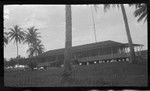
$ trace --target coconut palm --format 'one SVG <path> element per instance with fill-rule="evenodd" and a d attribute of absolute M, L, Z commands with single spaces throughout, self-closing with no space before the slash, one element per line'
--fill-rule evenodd
<path fill-rule="evenodd" d="M 21 32 L 22 28 L 21 28 L 17 25 L 16 25 L 12 28 L 10 28 L 10 32 L 8 34 L 11 42 L 13 39 L 16 44 L 17 48 L 17 58 L 18 56 L 18 43 L 20 43 L 24 41 L 24 38 L 25 34 L 22 30 Z"/>
<path fill-rule="evenodd" d="M 137 4 L 135 5 L 136 9 L 134 13 L 134 16 L 139 18 L 136 20 L 139 22 L 143 20 L 144 20 L 144 23 L 147 19 L 147 5 L 143 3 L 144 4 Z"/>
<path fill-rule="evenodd" d="M 129 43 L 130 53 L 130 58 L 131 62 L 133 62 L 134 64 L 135 60 L 135 55 L 134 48 L 132 44 L 133 44 L 132 41 L 132 40 L 129 27 L 128 22 L 128 21 L 125 9 L 123 4 L 105 4 L 104 6 L 104 10 L 106 13 L 107 9 L 109 9 L 111 6 L 116 7 L 117 5 L 118 8 L 121 7 L 121 9 L 123 17 L 124 22 L 127 35 L 128 43 Z"/>
<path fill-rule="evenodd" d="M 40 39 L 38 38 L 42 37 L 38 35 L 41 34 L 37 32 L 38 28 L 37 30 L 34 26 L 32 27 L 31 27 L 27 29 L 29 31 L 27 32 L 26 33 L 25 39 L 24 43 L 28 43 L 26 44 L 30 45 L 36 42 L 40 41 Z"/>
<path fill-rule="evenodd" d="M 27 34 L 26 35 L 24 43 L 27 43 L 29 46 L 29 50 L 28 48 L 27 53 L 29 53 L 29 57 L 36 56 L 42 53 L 43 53 L 44 47 L 45 46 L 41 44 L 41 40 L 38 38 L 42 37 L 38 35 L 41 33 L 37 32 L 39 30 L 37 29 L 33 26 L 34 27 L 31 27 L 27 29 L 29 31 L 25 33 Z"/>
<path fill-rule="evenodd" d="M 27 53 L 29 53 L 29 57 L 36 56 L 44 52 L 44 46 L 45 45 L 41 44 L 41 41 L 37 41 L 39 42 L 36 42 L 30 45 L 28 51 L 27 49 Z"/>
<path fill-rule="evenodd" d="M 65 10 L 66 14 L 65 12 L 66 16 L 65 14 L 66 20 L 66 32 L 65 36 L 66 36 L 65 42 L 65 46 L 64 59 L 64 71 L 63 75 L 66 76 L 70 76 L 72 71 L 71 64 L 71 54 L 72 40 L 72 22 L 71 9 L 71 5 L 67 5 L 65 6 Z"/>

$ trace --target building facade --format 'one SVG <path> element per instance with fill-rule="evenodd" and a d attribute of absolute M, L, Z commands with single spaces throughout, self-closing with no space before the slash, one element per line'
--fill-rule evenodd
<path fill-rule="evenodd" d="M 109 60 L 115 59 L 123 57 L 125 58 L 129 57 L 129 52 L 130 52 L 129 48 L 129 44 L 127 43 L 122 43 L 109 40 L 108 41 L 104 41 L 95 43 L 88 44 L 77 46 L 73 46 L 72 49 L 72 64 L 82 65 L 86 64 L 87 65 L 94 63 L 100 63 L 104 61 Z M 52 50 L 45 52 L 42 54 L 36 57 L 40 63 L 46 62 L 50 62 L 51 65 L 58 66 L 62 65 L 64 61 L 64 48 L 61 49 L 53 50 Z M 139 51 L 141 51 L 143 45 L 139 44 L 133 44 L 135 51 L 139 53 L 137 54 L 136 52 L 136 55 L 140 55 Z"/>

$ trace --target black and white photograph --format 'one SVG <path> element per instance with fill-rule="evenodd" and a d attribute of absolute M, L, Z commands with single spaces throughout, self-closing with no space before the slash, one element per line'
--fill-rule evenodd
<path fill-rule="evenodd" d="M 147 20 L 148 22 L 147 3 L 141 3 L 129 4 L 124 4 L 9 4 L 3 5 L 3 31 L 4 75 L 4 86 L 9 87 L 126 87 L 130 86 L 143 87 L 147 87 L 148 85 L 148 32 L 147 34 L 148 29 Z M 93 91 L 100 91 L 98 90 L 90 90 Z M 133 91 L 131 90 L 125 90 L 128 91 Z"/>

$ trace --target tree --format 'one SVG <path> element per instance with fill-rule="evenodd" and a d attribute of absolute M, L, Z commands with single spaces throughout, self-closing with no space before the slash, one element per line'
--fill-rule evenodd
<path fill-rule="evenodd" d="M 144 2 L 143 4 L 137 4 L 135 5 L 136 9 L 134 13 L 134 16 L 139 18 L 138 19 L 137 21 L 139 22 L 143 20 L 144 20 L 144 23 L 147 19 L 147 6 Z"/>
<path fill-rule="evenodd" d="M 17 64 L 16 59 L 17 58 L 10 58 L 9 62 L 8 60 L 7 62 L 7 66 L 15 66 Z"/>
<path fill-rule="evenodd" d="M 135 63 L 136 62 L 135 59 L 135 55 L 134 48 L 132 44 L 133 44 L 132 41 L 132 40 L 129 27 L 128 21 L 125 9 L 123 4 L 117 4 L 119 5 L 114 4 L 111 6 L 116 7 L 114 6 L 121 7 L 121 9 L 123 17 L 124 22 L 127 35 L 128 43 L 129 43 L 130 53 L 130 58 L 131 62 Z M 111 4 L 106 4 L 105 3 L 104 8 L 105 11 L 110 8 Z"/>
<path fill-rule="evenodd" d="M 27 53 L 29 53 L 29 57 L 36 56 L 44 52 L 44 45 L 40 43 L 42 42 L 40 41 L 37 42 L 30 45 L 28 51 L 27 49 Z"/>
<path fill-rule="evenodd" d="M 4 67 L 8 67 L 9 65 L 9 64 L 6 58 L 4 58 Z"/>
<path fill-rule="evenodd" d="M 71 5 L 67 5 L 65 6 L 65 10 L 66 14 L 65 12 L 66 16 L 65 14 L 66 20 L 66 32 L 65 36 L 66 36 L 65 41 L 65 45 L 64 60 L 64 71 L 63 76 L 70 76 L 72 71 L 71 64 L 71 54 L 72 40 L 72 22 L 71 9 Z"/>
<path fill-rule="evenodd" d="M 30 66 L 28 67 L 32 69 L 30 70 L 34 70 L 35 67 L 37 67 L 37 62 L 33 61 L 35 60 L 30 60 L 30 63 L 29 61 L 27 65 Z"/>
<path fill-rule="evenodd" d="M 38 38 L 42 37 L 38 35 L 41 33 L 37 32 L 39 30 L 37 29 L 33 26 L 34 27 L 27 28 L 28 32 L 26 32 L 25 40 L 24 43 L 28 43 L 26 44 L 31 45 L 36 42 L 40 41 L 40 39 Z"/>
<path fill-rule="evenodd" d="M 29 49 L 26 51 L 29 53 L 29 57 L 36 56 L 42 53 L 43 53 L 44 49 L 44 45 L 42 43 L 41 45 L 41 40 L 38 38 L 42 37 L 38 35 L 41 34 L 37 32 L 38 28 L 37 30 L 34 26 L 29 28 L 28 27 L 28 32 L 26 32 L 26 35 L 24 43 L 27 43 L 29 45 Z"/>
<path fill-rule="evenodd" d="M 21 32 L 22 28 L 21 28 L 17 25 L 16 25 L 12 28 L 10 28 L 10 32 L 8 34 L 11 42 L 14 38 L 14 42 L 16 43 L 17 49 L 17 57 L 18 55 L 18 43 L 20 43 L 24 41 L 24 38 L 25 34 L 22 30 Z"/>

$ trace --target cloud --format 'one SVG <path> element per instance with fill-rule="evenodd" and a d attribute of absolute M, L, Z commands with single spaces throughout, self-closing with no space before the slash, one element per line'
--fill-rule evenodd
<path fill-rule="evenodd" d="M 24 19 L 24 22 L 22 22 L 22 27 L 26 28 L 34 26 L 39 29 L 43 29 L 47 27 L 47 23 L 43 21 L 37 19 L 37 17 L 35 13 L 32 14 L 32 15 Z"/>
<path fill-rule="evenodd" d="M 91 35 L 87 36 L 79 36 L 72 39 L 72 44 L 73 46 L 86 44 L 90 43 L 95 42 L 94 37 Z"/>
<path fill-rule="evenodd" d="M 4 7 L 4 20 L 9 19 L 9 15 L 10 13 L 9 9 L 5 9 Z"/>

